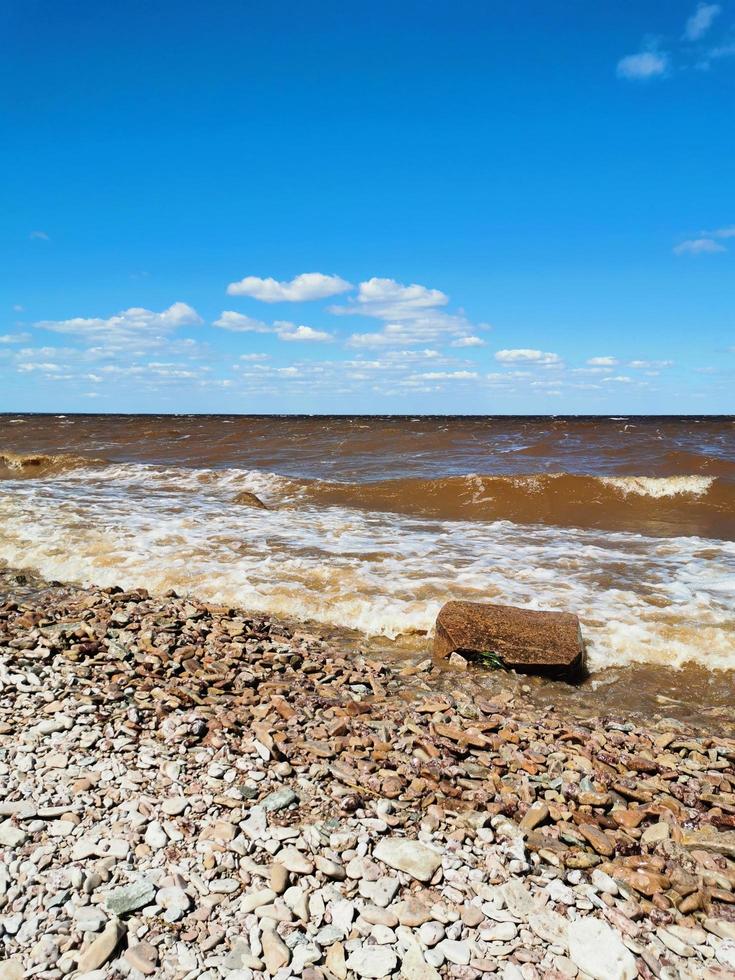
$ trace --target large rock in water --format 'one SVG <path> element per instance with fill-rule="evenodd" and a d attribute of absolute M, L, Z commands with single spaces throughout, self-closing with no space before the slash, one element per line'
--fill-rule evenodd
<path fill-rule="evenodd" d="M 483 657 L 497 659 L 503 666 L 524 672 L 540 672 L 574 674 L 581 672 L 584 664 L 585 650 L 578 617 L 570 613 L 529 610 L 510 606 L 449 600 L 442 608 L 437 616 L 433 651 L 435 657 L 443 659 L 455 652 L 481 661 Z"/>
<path fill-rule="evenodd" d="M 254 493 L 247 491 L 242 491 L 238 493 L 234 499 L 234 503 L 251 507 L 268 510 L 269 508 Z"/>

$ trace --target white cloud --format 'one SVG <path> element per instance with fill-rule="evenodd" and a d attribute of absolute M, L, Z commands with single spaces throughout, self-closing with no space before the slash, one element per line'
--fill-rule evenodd
<path fill-rule="evenodd" d="M 708 231 L 704 231 L 701 233 L 703 237 L 718 239 L 729 239 L 735 237 L 735 226 L 730 226 Z"/>
<path fill-rule="evenodd" d="M 452 342 L 450 346 L 457 348 L 478 347 L 486 345 L 486 341 L 475 335 L 468 335 L 468 336 L 460 338 Z"/>
<path fill-rule="evenodd" d="M 466 380 L 475 379 L 479 377 L 477 372 L 462 370 L 448 372 L 427 372 L 414 375 L 413 377 L 425 380 Z"/>
<path fill-rule="evenodd" d="M 240 360 L 245 361 L 252 362 L 256 362 L 268 360 L 270 357 L 270 355 L 263 353 L 252 353 L 240 355 Z"/>
<path fill-rule="evenodd" d="M 496 352 L 495 359 L 504 363 L 510 363 L 525 362 L 545 365 L 562 363 L 559 354 L 532 349 L 504 349 Z"/>
<path fill-rule="evenodd" d="M 302 273 L 289 281 L 278 281 L 273 278 L 261 278 L 254 276 L 248 276 L 237 282 L 230 283 L 227 288 L 228 295 L 245 295 L 267 303 L 280 302 L 296 302 L 320 299 L 343 293 L 353 288 L 351 284 L 336 275 L 328 275 L 316 273 Z"/>
<path fill-rule="evenodd" d="M 707 57 L 711 59 L 719 59 L 735 55 L 735 43 L 726 43 L 726 44 L 714 47 L 707 52 Z"/>
<path fill-rule="evenodd" d="M 439 290 L 416 284 L 405 286 L 391 279 L 374 277 L 369 280 L 360 283 L 357 297 L 353 304 L 347 307 L 334 307 L 332 313 L 356 313 L 385 320 L 400 321 L 420 318 L 425 315 L 426 311 L 447 304 L 449 300 L 448 296 Z"/>
<path fill-rule="evenodd" d="M 319 342 L 330 341 L 334 339 L 330 333 L 323 331 L 316 330 L 308 326 L 302 325 L 297 326 L 284 322 L 280 322 L 276 325 L 280 328 L 278 331 L 278 335 L 281 340 L 290 341 L 314 341 Z"/>
<path fill-rule="evenodd" d="M 673 248 L 673 252 L 677 255 L 690 254 L 708 254 L 725 252 L 727 248 L 709 236 L 695 239 L 686 240 L 677 245 Z"/>
<path fill-rule="evenodd" d="M 603 383 L 633 383 L 633 379 L 628 376 L 618 375 L 616 376 L 609 376 L 602 379 Z"/>
<path fill-rule="evenodd" d="M 214 321 L 214 326 L 227 330 L 235 332 L 274 333 L 275 332 L 273 327 L 259 320 L 234 311 L 223 311 L 218 319 Z"/>
<path fill-rule="evenodd" d="M 31 335 L 28 333 L 23 332 L 23 333 L 8 334 L 0 335 L 0 344 L 7 344 L 22 343 L 26 342 L 30 339 Z"/>
<path fill-rule="evenodd" d="M 223 311 L 213 325 L 220 328 L 236 332 L 249 332 L 261 334 L 276 334 L 281 340 L 290 341 L 326 341 L 334 339 L 332 335 L 324 331 L 320 331 L 308 326 L 302 325 L 298 326 L 289 321 L 275 321 L 272 325 L 245 315 L 232 311 Z"/>
<path fill-rule="evenodd" d="M 14 304 L 12 308 L 14 312 L 19 313 L 24 312 L 24 307 L 20 304 Z"/>
<path fill-rule="evenodd" d="M 32 240 L 37 240 L 50 241 L 50 237 L 47 232 L 40 230 L 35 230 L 30 232 L 29 238 Z"/>
<path fill-rule="evenodd" d="M 645 80 L 665 75 L 669 66 L 669 58 L 668 53 L 650 50 L 623 57 L 617 64 L 617 76 L 629 80 Z"/>
<path fill-rule="evenodd" d="M 185 303 L 177 302 L 164 311 L 158 313 L 142 308 L 130 308 L 108 318 L 83 318 L 79 317 L 58 321 L 38 321 L 35 326 L 46 330 L 89 338 L 101 343 L 106 342 L 118 343 L 126 341 L 133 341 L 171 332 L 182 326 L 202 324 L 202 320 L 194 309 Z"/>
<path fill-rule="evenodd" d="M 615 357 L 609 356 L 599 356 L 590 358 L 585 362 L 591 366 L 598 366 L 609 367 L 617 365 L 619 362 Z"/>
<path fill-rule="evenodd" d="M 632 360 L 626 365 L 630 368 L 636 369 L 659 368 L 665 368 L 673 366 L 673 360 Z"/>
<path fill-rule="evenodd" d="M 356 299 L 346 306 L 331 306 L 330 311 L 338 315 L 355 315 L 366 316 L 384 321 L 383 329 L 373 332 L 352 334 L 348 341 L 349 346 L 358 348 L 405 347 L 418 344 L 459 341 L 474 335 L 478 327 L 473 326 L 462 312 L 451 314 L 442 309 L 449 301 L 449 297 L 439 290 L 416 284 L 406 286 L 391 279 L 375 277 L 360 283 Z M 465 346 L 478 345 L 474 341 Z"/>
<path fill-rule="evenodd" d="M 692 41 L 700 40 L 707 33 L 715 19 L 721 11 L 721 7 L 717 4 L 699 3 L 693 15 L 687 20 L 683 36 L 685 40 Z"/>

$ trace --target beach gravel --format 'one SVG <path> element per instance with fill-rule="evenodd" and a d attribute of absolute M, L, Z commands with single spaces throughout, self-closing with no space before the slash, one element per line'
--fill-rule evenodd
<path fill-rule="evenodd" d="M 491 697 L 470 697 L 424 662 L 420 669 L 350 651 L 300 628 L 171 594 L 53 585 L 26 575 L 22 589 L 6 573 L 0 590 L 0 980 L 101 980 L 150 976 L 186 980 L 430 978 L 717 980 L 735 971 L 735 741 L 721 734 L 703 734 L 664 717 L 643 724 L 620 718 L 595 719 L 532 706 L 511 678 Z"/>

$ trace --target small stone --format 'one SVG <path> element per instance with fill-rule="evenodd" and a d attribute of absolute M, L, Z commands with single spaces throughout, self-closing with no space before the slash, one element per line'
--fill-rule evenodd
<path fill-rule="evenodd" d="M 145 843 L 154 851 L 160 850 L 168 844 L 168 838 L 161 824 L 157 821 L 153 821 L 149 825 L 144 836 Z"/>
<path fill-rule="evenodd" d="M 735 940 L 735 921 L 717 918 L 706 918 L 702 924 L 706 930 L 722 939 L 731 939 Z"/>
<path fill-rule="evenodd" d="M 0 980 L 23 980 L 25 973 L 24 968 L 20 959 L 12 958 L 0 963 Z"/>
<path fill-rule="evenodd" d="M 145 878 L 141 878 L 127 885 L 120 886 L 108 892 L 105 896 L 105 904 L 108 910 L 114 914 L 120 916 L 140 909 L 154 903 L 156 892 L 155 887 L 152 882 Z"/>
<path fill-rule="evenodd" d="M 516 925 L 511 922 L 492 922 L 485 926 L 481 930 L 481 935 L 482 939 L 488 942 L 502 942 L 504 943 L 512 941 L 517 935 L 518 930 Z"/>
<path fill-rule="evenodd" d="M 501 887 L 501 891 L 506 904 L 510 912 L 519 918 L 526 918 L 534 908 L 535 904 L 532 895 L 518 879 L 513 878 Z"/>
<path fill-rule="evenodd" d="M 719 964 L 727 968 L 735 974 L 735 941 L 730 940 L 726 940 L 719 945 L 715 951 L 715 956 Z"/>
<path fill-rule="evenodd" d="M 74 911 L 74 921 L 77 928 L 82 932 L 98 932 L 103 928 L 107 921 L 107 917 L 100 907 L 94 906 L 79 906 Z"/>
<path fill-rule="evenodd" d="M 595 980 L 633 980 L 639 975 L 633 955 L 623 944 L 619 936 L 609 925 L 595 918 L 585 917 L 569 923 L 568 930 L 569 956 L 576 966 Z"/>
<path fill-rule="evenodd" d="M 262 906 L 271 904 L 277 897 L 276 892 L 271 889 L 264 888 L 252 892 L 242 896 L 239 903 L 239 911 L 244 915 L 254 911 Z"/>
<path fill-rule="evenodd" d="M 191 899 L 181 887 L 171 886 L 159 889 L 156 895 L 156 903 L 162 908 L 170 912 L 178 913 L 179 917 L 189 910 L 191 903 Z M 174 921 L 170 919 L 167 921 Z"/>
<path fill-rule="evenodd" d="M 78 959 L 77 965 L 78 973 L 83 974 L 98 969 L 110 959 L 127 931 L 126 926 L 118 920 L 111 920 L 104 930 L 89 946 L 84 949 Z"/>
<path fill-rule="evenodd" d="M 432 919 L 432 915 L 428 906 L 415 897 L 411 897 L 403 901 L 396 903 L 390 907 L 389 911 L 393 912 L 402 926 L 406 926 L 410 928 L 415 928 Z"/>
<path fill-rule="evenodd" d="M 598 827 L 592 824 L 583 824 L 579 827 L 579 831 L 597 853 L 603 856 L 612 856 L 614 853 L 614 841 Z"/>
<path fill-rule="evenodd" d="M 289 878 L 289 872 L 280 862 L 276 862 L 271 866 L 270 879 L 270 887 L 276 895 L 282 894 L 288 886 Z"/>
<path fill-rule="evenodd" d="M 285 787 L 271 793 L 260 802 L 260 806 L 267 812 L 276 812 L 284 809 L 294 803 L 298 802 L 299 798 L 293 790 L 287 787 Z"/>
<path fill-rule="evenodd" d="M 549 807 L 544 801 L 538 801 L 531 806 L 526 813 L 520 823 L 520 829 L 525 832 L 531 831 L 548 819 L 549 815 Z"/>
<path fill-rule="evenodd" d="M 326 876 L 331 879 L 340 881 L 346 879 L 346 868 L 340 863 L 319 855 L 315 859 L 316 868 Z"/>
<path fill-rule="evenodd" d="M 445 938 L 445 930 L 443 925 L 435 921 L 430 921 L 421 925 L 418 931 L 418 936 L 422 944 L 428 947 L 432 947 Z"/>
<path fill-rule="evenodd" d="M 653 824 L 645 829 L 641 837 L 641 842 L 649 847 L 654 847 L 658 844 L 669 839 L 670 833 L 670 828 L 668 824 L 660 820 L 658 823 Z"/>
<path fill-rule="evenodd" d="M 130 947 L 125 952 L 124 957 L 127 962 L 132 968 L 137 970 L 145 975 L 149 975 L 155 972 L 158 960 L 158 953 L 157 948 L 146 942 L 142 942 Z"/>
<path fill-rule="evenodd" d="M 359 882 L 359 894 L 377 906 L 384 908 L 390 905 L 400 886 L 398 878 L 384 877 L 374 881 L 370 881 L 364 880 Z"/>
<path fill-rule="evenodd" d="M 249 943 L 241 938 L 236 938 L 233 943 L 230 951 L 224 959 L 223 965 L 226 970 L 241 970 L 245 969 L 262 971 L 264 965 L 261 959 L 254 954 Z"/>
<path fill-rule="evenodd" d="M 161 807 L 163 812 L 167 815 L 172 816 L 176 816 L 182 814 L 189 803 L 189 800 L 185 797 L 174 797 L 164 800 Z"/>
<path fill-rule="evenodd" d="M 442 855 L 420 842 L 394 837 L 381 839 L 373 852 L 373 857 L 394 869 L 406 872 L 414 878 L 423 882 L 429 882 L 442 862 Z"/>
<path fill-rule="evenodd" d="M 471 957 L 471 951 L 469 943 L 462 941 L 448 939 L 444 939 L 436 947 L 439 952 L 450 962 L 459 965 L 468 965 Z"/>
<path fill-rule="evenodd" d="M 604 872 L 597 868 L 594 868 L 591 874 L 591 882 L 599 891 L 613 896 L 617 895 L 619 890 L 618 886 L 614 879 Z"/>
<path fill-rule="evenodd" d="M 396 953 L 387 946 L 372 946 L 362 945 L 352 952 L 347 959 L 346 964 L 347 968 L 353 971 L 358 977 L 371 978 L 383 978 L 393 973 L 397 966 L 398 960 Z"/>
<path fill-rule="evenodd" d="M 566 949 L 568 944 L 568 921 L 559 914 L 550 909 L 544 909 L 530 915 L 528 921 L 530 928 L 543 942 Z"/>
<path fill-rule="evenodd" d="M 340 980 L 344 980 L 347 976 L 347 968 L 344 953 L 344 947 L 342 942 L 335 942 L 327 949 L 326 958 L 326 966 L 331 973 Z"/>
<path fill-rule="evenodd" d="M 266 968 L 271 975 L 275 974 L 283 967 L 288 966 L 291 961 L 291 952 L 273 927 L 266 926 L 261 935 L 261 940 L 263 951 L 263 958 L 265 962 Z"/>
<path fill-rule="evenodd" d="M 9 821 L 3 821 L 0 825 L 0 845 L 10 848 L 16 848 L 21 846 L 26 840 L 28 836 L 26 832 L 14 825 Z"/>
<path fill-rule="evenodd" d="M 435 968 L 427 963 L 419 946 L 415 943 L 410 945 L 403 958 L 401 965 L 401 976 L 408 980 L 440 980 L 440 974 Z"/>
<path fill-rule="evenodd" d="M 297 874 L 311 874 L 314 870 L 314 865 L 304 854 L 295 847 L 290 846 L 282 848 L 278 855 L 278 861 L 290 872 Z"/>

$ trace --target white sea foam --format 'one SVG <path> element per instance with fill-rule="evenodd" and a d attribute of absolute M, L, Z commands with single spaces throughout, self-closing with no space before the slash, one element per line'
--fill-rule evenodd
<path fill-rule="evenodd" d="M 31 566 L 47 577 L 130 587 L 143 584 L 155 591 L 173 588 L 253 610 L 331 623 L 389 637 L 431 629 L 438 609 L 447 598 L 503 601 L 527 607 L 574 610 L 581 616 L 593 669 L 636 660 L 678 666 L 693 658 L 713 668 L 735 668 L 735 635 L 732 612 L 735 559 L 734 543 L 690 537 L 659 539 L 641 535 L 510 524 L 419 519 L 390 514 L 304 504 L 293 481 L 261 471 L 154 468 L 139 464 L 120 464 L 99 469 L 70 471 L 53 480 L 8 482 L 0 486 L 0 557 L 15 567 Z M 265 512 L 231 503 L 239 490 L 253 491 L 274 509 Z"/>
<path fill-rule="evenodd" d="M 624 495 L 633 494 L 655 498 L 662 498 L 688 494 L 698 496 L 706 494 L 714 482 L 715 477 L 695 475 L 684 475 L 669 477 L 624 476 L 620 477 L 598 477 L 600 482 L 617 490 Z"/>

